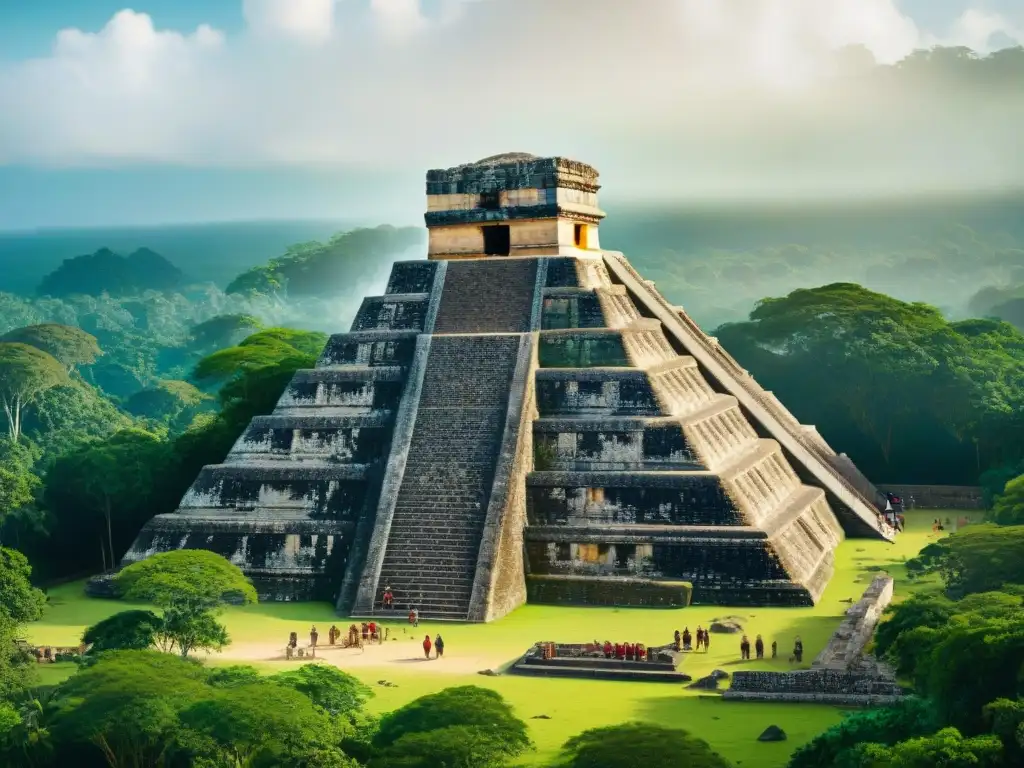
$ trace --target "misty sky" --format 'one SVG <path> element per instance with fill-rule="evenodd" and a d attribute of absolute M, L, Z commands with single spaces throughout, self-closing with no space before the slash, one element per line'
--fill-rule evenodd
<path fill-rule="evenodd" d="M 340 218 L 413 222 L 423 211 L 423 171 L 513 150 L 572 156 L 598 166 L 608 199 L 701 200 L 901 194 L 1024 186 L 1024 83 L 966 91 L 954 75 L 935 75 L 925 84 L 885 84 L 875 68 L 895 63 L 918 47 L 965 45 L 982 54 L 1024 42 L 1024 0 L 139 0 L 127 11 L 122 0 L 37 0 L 0 3 L 0 229 L 250 218 Z"/>

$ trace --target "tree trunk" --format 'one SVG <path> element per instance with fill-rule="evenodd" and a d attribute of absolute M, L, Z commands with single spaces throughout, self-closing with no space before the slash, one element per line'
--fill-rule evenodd
<path fill-rule="evenodd" d="M 114 569 L 113 545 L 112 541 L 111 506 L 109 495 L 105 495 L 104 499 L 105 507 L 105 516 L 107 525 L 108 541 L 111 564 L 111 569 Z"/>
<path fill-rule="evenodd" d="M 8 436 L 11 442 L 18 443 L 18 421 L 16 417 L 16 408 L 14 403 L 9 401 L 3 397 L 3 408 L 8 424 Z"/>
<path fill-rule="evenodd" d="M 19 442 L 21 433 L 21 418 L 24 405 L 21 400 L 21 396 L 17 395 L 15 398 L 14 407 L 14 442 Z"/>
<path fill-rule="evenodd" d="M 107 572 L 106 561 L 106 557 L 105 548 L 102 535 L 100 535 L 101 554 L 102 564 L 102 572 Z"/>

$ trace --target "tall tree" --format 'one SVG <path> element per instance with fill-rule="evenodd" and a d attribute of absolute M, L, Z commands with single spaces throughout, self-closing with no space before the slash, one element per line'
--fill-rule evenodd
<path fill-rule="evenodd" d="M 903 302 L 854 284 L 840 283 L 795 291 L 784 297 L 763 299 L 751 313 L 749 322 L 727 324 L 714 332 L 727 349 L 784 402 L 793 403 L 796 417 L 819 426 L 825 436 L 859 434 L 867 438 L 889 472 L 896 461 L 893 454 L 898 442 L 917 453 L 922 442 L 944 440 L 956 451 L 958 445 L 972 446 L 978 475 L 984 466 L 1020 451 L 1019 440 L 1013 439 L 1011 424 L 1019 424 L 1024 408 L 1024 336 L 1005 322 L 978 320 L 949 323 L 938 309 L 924 304 Z"/>
<path fill-rule="evenodd" d="M 103 442 L 92 443 L 69 452 L 57 459 L 47 473 L 43 496 L 44 504 L 59 521 L 73 523 L 76 530 L 89 531 L 100 536 L 101 561 L 105 570 L 115 567 L 119 553 L 115 543 L 115 519 L 126 522 L 124 528 L 118 527 L 118 540 L 123 541 L 134 533 L 151 515 L 150 502 L 160 491 L 169 455 L 167 444 L 151 433 L 136 429 L 126 429 L 115 434 Z M 82 512 L 87 512 L 102 523 L 102 528 L 82 529 Z"/>
<path fill-rule="evenodd" d="M 256 603 L 256 591 L 240 569 L 223 557 L 207 550 L 176 550 L 158 554 L 130 565 L 117 575 L 117 585 L 125 598 L 137 600 L 150 601 L 163 610 L 163 633 L 185 658 L 191 650 L 198 648 L 220 649 L 228 642 L 227 634 L 214 618 L 215 613 L 229 603 Z"/>
<path fill-rule="evenodd" d="M 53 323 L 46 323 L 15 329 L 0 337 L 0 342 L 7 342 L 27 344 L 48 353 L 62 363 L 70 374 L 79 366 L 92 364 L 102 353 L 95 337 L 78 327 Z"/>
<path fill-rule="evenodd" d="M 7 418 L 9 439 L 17 443 L 21 437 L 23 413 L 41 394 L 52 388 L 69 382 L 66 368 L 50 354 L 27 344 L 3 341 L 0 345 L 0 400 Z"/>

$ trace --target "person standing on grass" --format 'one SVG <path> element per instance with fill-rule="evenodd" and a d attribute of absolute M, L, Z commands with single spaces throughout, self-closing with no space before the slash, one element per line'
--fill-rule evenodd
<path fill-rule="evenodd" d="M 764 643 L 761 635 L 757 635 L 755 642 L 755 651 L 757 659 L 763 659 L 764 655 Z"/>
<path fill-rule="evenodd" d="M 418 620 L 419 618 L 418 609 L 414 607 L 410 610 L 409 617 L 409 623 L 414 627 L 418 627 Z"/>
<path fill-rule="evenodd" d="M 777 657 L 777 641 L 773 640 L 771 647 L 771 658 L 774 659 Z"/>
<path fill-rule="evenodd" d="M 803 651 L 803 645 L 802 641 L 799 636 L 797 636 L 794 643 L 794 653 L 793 653 L 796 663 L 802 663 Z"/>
<path fill-rule="evenodd" d="M 677 652 L 681 650 L 681 632 L 677 629 L 674 634 L 674 648 Z"/>
<path fill-rule="evenodd" d="M 422 645 L 425 653 L 425 658 L 429 660 L 432 644 L 430 636 L 426 635 Z"/>
<path fill-rule="evenodd" d="M 310 646 L 315 649 L 317 644 L 318 636 L 318 632 L 315 626 L 312 626 L 310 633 Z"/>
<path fill-rule="evenodd" d="M 750 644 L 749 640 L 746 635 L 742 636 L 740 650 L 741 648 L 741 660 L 750 660 Z"/>
<path fill-rule="evenodd" d="M 439 634 L 437 634 L 434 642 L 434 646 L 436 654 L 436 658 L 442 658 L 444 651 L 444 642 L 442 636 Z"/>

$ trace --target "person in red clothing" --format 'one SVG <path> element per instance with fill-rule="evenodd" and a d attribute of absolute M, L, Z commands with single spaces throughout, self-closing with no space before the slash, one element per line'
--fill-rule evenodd
<path fill-rule="evenodd" d="M 616 658 L 619 660 L 624 660 L 625 656 L 625 645 L 619 642 L 616 646 Z"/>
<path fill-rule="evenodd" d="M 604 654 L 607 659 L 611 659 L 613 655 L 613 647 L 609 640 L 604 642 L 603 649 Z"/>
<path fill-rule="evenodd" d="M 626 660 L 632 660 L 634 652 L 633 644 L 627 642 L 624 644 L 625 648 L 625 656 Z"/>
<path fill-rule="evenodd" d="M 422 645 L 425 653 L 425 657 L 429 660 L 432 646 L 432 642 L 430 636 L 426 635 Z"/>
<path fill-rule="evenodd" d="M 376 639 L 377 628 L 377 624 L 371 621 L 368 626 L 369 638 L 372 642 L 372 640 Z"/>

